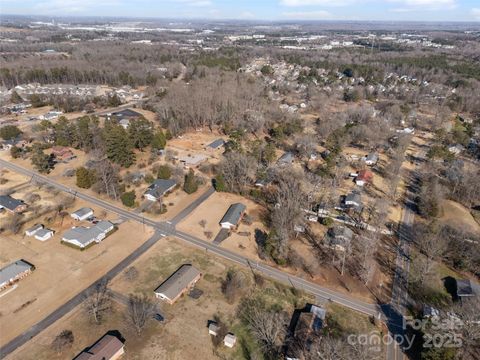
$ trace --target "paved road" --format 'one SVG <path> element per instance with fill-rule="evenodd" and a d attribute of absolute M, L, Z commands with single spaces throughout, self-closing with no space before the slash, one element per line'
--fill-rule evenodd
<path fill-rule="evenodd" d="M 0 159 L 0 165 L 7 168 L 33 178 L 44 183 L 101 207 L 122 217 L 136 221 L 152 227 L 156 229 L 155 239 L 147 241 L 150 245 L 140 253 L 135 252 L 125 260 L 111 270 L 107 275 L 111 275 L 119 272 L 150 247 L 162 236 L 174 236 L 202 249 L 243 266 L 247 266 L 266 276 L 305 291 L 319 297 L 342 305 L 368 315 L 377 316 L 383 311 L 378 305 L 364 302 L 350 296 L 325 288 L 301 278 L 284 272 L 280 270 L 261 263 L 252 261 L 235 253 L 181 231 L 177 231 L 172 221 L 159 223 L 111 204 L 95 197 L 69 188 L 46 177 L 12 163 Z M 72 299 L 43 320 L 2 348 L 0 354 L 7 354 L 30 339 L 79 304 L 85 295 L 85 291 Z"/>
<path fill-rule="evenodd" d="M 173 218 L 171 220 L 172 225 L 176 225 L 189 215 L 194 210 L 214 193 L 215 193 L 215 189 L 212 186 L 199 197 L 191 203 L 189 205 Z"/>
<path fill-rule="evenodd" d="M 136 260 L 140 256 L 153 246 L 163 236 L 157 231 L 154 235 L 119 263 L 110 270 L 103 276 L 58 308 L 45 318 L 20 335 L 15 338 L 1 348 L 0 349 L 0 358 L 3 358 L 48 327 L 72 310 L 77 306 L 82 303 L 87 295 L 96 285 L 99 282 L 106 279 L 110 280 L 117 275 Z"/>

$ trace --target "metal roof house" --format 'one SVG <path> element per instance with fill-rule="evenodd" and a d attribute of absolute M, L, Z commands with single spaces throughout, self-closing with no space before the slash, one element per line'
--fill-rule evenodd
<path fill-rule="evenodd" d="M 154 290 L 155 296 L 160 299 L 165 301 L 170 304 L 172 304 L 177 301 L 180 296 L 192 288 L 193 288 L 197 281 L 201 278 L 201 272 L 190 264 L 184 264 L 161 284 L 161 285 Z"/>
<path fill-rule="evenodd" d="M 78 247 L 82 249 L 94 242 L 98 243 L 102 241 L 110 231 L 114 230 L 114 225 L 108 221 L 100 221 L 92 227 L 74 227 L 63 234 L 62 241 L 69 243 Z"/>
<path fill-rule="evenodd" d="M 91 208 L 86 207 L 82 207 L 84 208 L 81 208 L 72 213 L 71 212 L 71 217 L 76 220 L 78 221 L 82 221 L 87 219 L 92 216 L 93 216 L 94 212 Z"/>
<path fill-rule="evenodd" d="M 1 269 L 0 270 L 0 289 L 2 289 L 13 283 L 26 276 L 33 271 L 35 267 L 33 265 L 22 259 L 20 259 L 9 265 Z"/>
<path fill-rule="evenodd" d="M 346 195 L 344 202 L 345 206 L 348 207 L 358 208 L 362 207 L 362 205 L 361 196 L 359 192 L 354 191 Z"/>
<path fill-rule="evenodd" d="M 0 209 L 5 209 L 10 212 L 14 213 L 18 213 L 22 212 L 26 210 L 27 206 L 22 200 L 19 200 L 14 198 L 9 195 L 0 195 Z"/>
<path fill-rule="evenodd" d="M 225 142 L 222 138 L 214 140 L 214 141 L 208 145 L 207 144 L 207 149 L 217 150 L 225 145 Z"/>
<path fill-rule="evenodd" d="M 173 190 L 177 184 L 174 180 L 168 179 L 157 179 L 150 185 L 144 193 L 145 198 L 150 201 L 156 201 L 158 200 L 167 193 Z"/>
<path fill-rule="evenodd" d="M 356 185 L 361 186 L 363 186 L 367 184 L 372 182 L 373 178 L 373 174 L 371 171 L 367 170 L 362 170 L 358 172 L 358 176 L 355 179 L 355 181 Z"/>
<path fill-rule="evenodd" d="M 240 203 L 236 203 L 231 205 L 223 217 L 220 222 L 221 227 L 226 229 L 230 229 L 237 226 L 244 213 L 246 209 L 245 205 Z"/>
<path fill-rule="evenodd" d="M 93 345 L 89 348 L 83 351 L 77 356 L 72 360 L 115 360 L 120 358 L 124 353 L 124 345 L 122 341 L 115 336 L 108 334 L 106 334 Z"/>
<path fill-rule="evenodd" d="M 126 109 L 117 112 L 113 112 L 111 115 L 111 116 L 119 118 L 139 118 L 144 116 L 140 113 L 130 109 Z"/>

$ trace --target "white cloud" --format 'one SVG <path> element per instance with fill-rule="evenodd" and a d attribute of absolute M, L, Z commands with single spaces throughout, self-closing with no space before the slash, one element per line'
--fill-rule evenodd
<path fill-rule="evenodd" d="M 320 5 L 325 6 L 343 6 L 357 2 L 357 0 L 281 0 L 280 3 L 282 5 L 291 7 L 314 6 L 318 6 Z"/>
<path fill-rule="evenodd" d="M 47 0 L 39 2 L 33 6 L 36 13 L 41 14 L 73 14 L 82 13 L 97 7 L 99 4 L 97 0 Z M 108 0 L 106 1 L 102 1 L 101 6 L 106 6 L 104 5 L 111 6 L 117 4 L 117 1 L 113 0 Z"/>
<path fill-rule="evenodd" d="M 455 8 L 457 5 L 457 0 L 388 0 L 393 3 L 398 3 L 404 6 L 404 7 L 395 10 L 405 11 L 423 10 L 422 9 L 428 10 L 451 9 Z"/>
<path fill-rule="evenodd" d="M 299 20 L 321 20 L 332 19 L 332 16 L 333 17 L 331 13 L 327 11 L 320 10 L 318 11 L 296 12 L 285 12 L 281 14 L 285 17 L 285 18 Z"/>
<path fill-rule="evenodd" d="M 480 21 L 480 8 L 472 8 L 471 13 L 475 20 Z"/>
<path fill-rule="evenodd" d="M 211 6 L 212 5 L 212 1 L 208 0 L 174 0 L 174 2 L 180 3 L 184 4 L 188 6 L 201 7 Z"/>

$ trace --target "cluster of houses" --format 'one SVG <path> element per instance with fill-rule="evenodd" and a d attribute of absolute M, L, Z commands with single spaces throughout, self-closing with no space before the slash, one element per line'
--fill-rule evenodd
<path fill-rule="evenodd" d="M 93 216 L 94 214 L 92 208 L 84 207 L 72 213 L 71 216 L 74 220 L 79 221 L 91 220 L 91 226 L 88 227 L 84 226 L 76 226 L 65 232 L 62 238 L 62 242 L 73 245 L 81 249 L 84 249 L 95 243 L 99 243 L 103 240 L 114 230 L 115 226 L 113 223 L 105 220 L 96 221 Z"/>
<path fill-rule="evenodd" d="M 25 235 L 29 237 L 35 236 L 35 240 L 36 239 L 40 241 L 44 241 L 48 240 L 54 236 L 54 231 L 50 229 L 46 228 L 45 228 L 43 224 L 36 224 L 31 227 L 25 231 Z"/>

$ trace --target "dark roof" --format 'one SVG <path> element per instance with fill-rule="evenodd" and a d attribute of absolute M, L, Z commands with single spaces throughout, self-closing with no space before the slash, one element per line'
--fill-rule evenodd
<path fill-rule="evenodd" d="M 171 300 L 175 299 L 178 296 L 190 285 L 192 281 L 200 275 L 200 271 L 198 270 L 190 264 L 183 264 L 179 269 L 163 282 L 160 286 L 156 288 L 154 292 L 162 294 Z"/>
<path fill-rule="evenodd" d="M 168 191 L 173 187 L 176 186 L 176 182 L 174 180 L 168 179 L 157 179 L 151 184 L 145 192 L 144 194 L 147 195 L 147 194 L 151 195 L 156 198 L 158 198 L 165 194 Z"/>
<path fill-rule="evenodd" d="M 11 211 L 15 211 L 16 208 L 20 206 L 25 205 L 23 201 L 14 198 L 9 195 L 0 195 L 0 206 L 5 208 Z"/>
<path fill-rule="evenodd" d="M 360 193 L 356 192 L 350 192 L 345 198 L 345 202 L 354 202 L 358 204 L 361 204 L 361 197 Z"/>
<path fill-rule="evenodd" d="M 225 223 L 229 223 L 235 225 L 238 223 L 241 217 L 242 213 L 246 210 L 246 206 L 240 203 L 236 203 L 231 205 L 223 217 L 220 222 L 220 224 Z"/>
<path fill-rule="evenodd" d="M 74 360 L 108 360 L 112 358 L 119 350 L 123 348 L 124 344 L 116 337 L 112 335 L 106 334 L 91 347 L 88 350 L 84 351 L 74 358 Z"/>
<path fill-rule="evenodd" d="M 327 234 L 328 240 L 330 245 L 348 246 L 350 244 L 353 237 L 353 231 L 350 229 L 344 226 L 335 226 L 331 228 L 330 228 Z"/>
<path fill-rule="evenodd" d="M 468 279 L 464 279 L 458 280 L 459 279 L 456 280 L 457 286 L 457 296 L 461 297 L 464 296 L 476 296 L 480 294 L 480 286 L 472 282 L 472 281 Z"/>
<path fill-rule="evenodd" d="M 377 162 L 378 160 L 378 154 L 374 153 L 369 153 L 366 157 L 366 159 L 364 160 L 368 161 Z"/>
<path fill-rule="evenodd" d="M 120 118 L 138 118 L 143 116 L 142 114 L 137 112 L 130 109 L 127 109 L 112 113 L 112 117 L 113 116 Z"/>
<path fill-rule="evenodd" d="M 224 145 L 225 143 L 226 142 L 222 139 L 217 139 L 208 145 L 209 148 L 216 149 Z"/>

